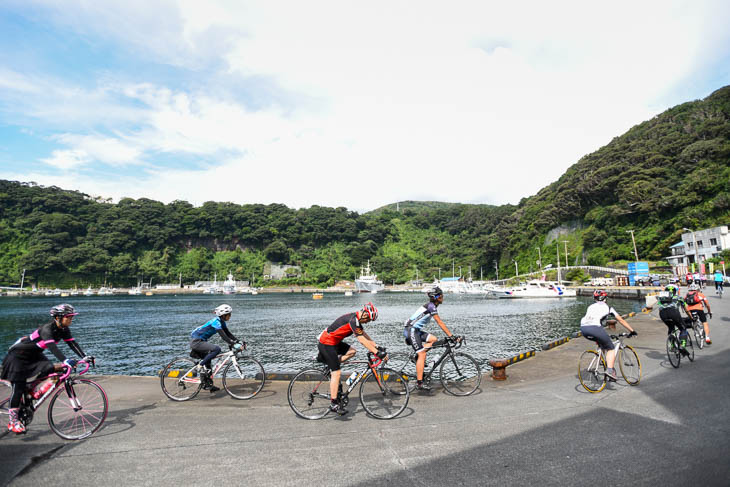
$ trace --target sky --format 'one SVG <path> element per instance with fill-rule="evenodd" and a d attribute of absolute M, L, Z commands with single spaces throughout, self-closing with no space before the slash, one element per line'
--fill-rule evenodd
<path fill-rule="evenodd" d="M 76 190 L 116 201 L 123 197 L 189 202 L 282 203 L 293 208 L 321 205 L 365 212 L 396 201 L 417 200 L 495 204 L 516 203 L 559 178 L 571 165 L 636 125 L 677 104 L 703 98 L 730 82 L 730 2 L 724 1 L 452 1 L 186 1 L 4 0 L 0 5 L 0 178 Z"/>

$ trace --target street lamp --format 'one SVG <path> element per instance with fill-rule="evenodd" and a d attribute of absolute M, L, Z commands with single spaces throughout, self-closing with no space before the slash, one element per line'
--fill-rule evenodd
<path fill-rule="evenodd" d="M 695 232 L 691 229 L 685 227 L 682 229 L 692 233 L 693 243 L 694 246 L 695 260 L 697 267 L 697 272 L 699 272 L 699 263 L 700 265 L 696 239 L 695 235 Z"/>
<path fill-rule="evenodd" d="M 517 261 L 513 259 L 513 261 L 515 265 L 515 276 L 516 278 L 519 274 L 518 269 L 518 265 Z"/>
<path fill-rule="evenodd" d="M 635 240 L 634 233 L 634 229 L 626 231 L 626 232 L 631 234 L 634 250 L 635 258 L 635 260 L 638 264 L 638 254 L 636 245 Z"/>

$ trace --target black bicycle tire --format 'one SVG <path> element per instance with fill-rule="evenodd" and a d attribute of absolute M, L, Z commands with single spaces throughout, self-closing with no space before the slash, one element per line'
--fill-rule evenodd
<path fill-rule="evenodd" d="M 52 431 L 60 437 L 69 440 L 78 440 L 86 438 L 90 436 L 101 428 L 105 420 L 108 413 L 108 399 L 106 393 L 102 387 L 95 382 L 88 379 L 78 378 L 72 380 L 69 385 L 74 388 L 79 384 L 86 384 L 92 386 L 96 391 L 100 393 L 101 401 L 103 405 L 103 413 L 94 427 L 84 434 L 78 435 L 69 435 L 63 433 L 54 420 L 54 406 L 58 405 L 58 400 L 61 395 L 66 393 L 66 389 L 65 385 L 61 385 L 51 399 L 48 407 L 47 416 L 49 425 Z M 84 411 L 83 407 L 80 411 Z"/>
<path fill-rule="evenodd" d="M 481 369 L 478 363 L 473 357 L 466 353 L 462 352 L 452 352 L 444 358 L 440 365 L 439 372 L 439 377 L 442 385 L 449 394 L 462 397 L 471 395 L 480 387 L 482 375 Z M 454 387 L 450 386 L 447 380 L 448 370 L 444 370 L 461 358 L 465 359 L 464 364 L 469 363 L 476 369 L 475 380 L 476 381 L 468 392 L 462 392 Z"/>
<path fill-rule="evenodd" d="M 695 360 L 695 355 L 692 337 L 688 334 L 687 339 L 687 346 L 684 348 L 686 349 L 688 354 L 687 357 L 691 363 Z"/>
<path fill-rule="evenodd" d="M 236 394 L 229 388 L 227 376 L 228 376 L 229 372 L 234 365 L 232 361 L 228 363 L 222 374 L 222 384 L 227 393 L 233 398 L 239 400 L 247 400 L 252 398 L 258 394 L 263 389 L 265 382 L 265 372 L 262 364 L 255 358 L 249 356 L 237 357 L 239 364 L 249 361 L 259 370 L 253 375 L 253 379 L 256 380 L 257 385 L 252 393 L 247 395 L 240 395 Z M 257 378 L 260 374 L 260 380 Z"/>
<path fill-rule="evenodd" d="M 400 372 L 389 368 L 378 368 L 376 373 L 380 374 L 381 383 L 385 384 L 385 390 L 382 397 L 386 397 L 390 394 L 394 397 L 405 398 L 395 411 L 384 415 L 376 412 L 376 408 L 365 400 L 365 387 L 382 390 L 375 374 L 371 372 L 361 383 L 359 394 L 360 401 L 365 411 L 374 418 L 384 420 L 393 419 L 400 415 L 408 405 L 410 394 L 408 387 L 408 381 L 404 380 Z M 371 397 L 375 397 L 374 393 Z"/>
<path fill-rule="evenodd" d="M 605 373 L 606 369 L 606 364 L 604 358 L 601 356 L 597 367 L 598 371 L 593 371 L 588 368 L 595 358 L 599 358 L 599 353 L 594 350 L 586 350 L 579 356 L 578 371 L 578 375 L 579 381 L 583 388 L 592 393 L 597 393 L 601 391 L 605 388 L 607 382 L 607 378 Z M 599 386 L 593 387 L 592 381 L 588 386 L 588 380 L 592 378 Z M 598 379 L 599 374 L 603 376 L 602 380 Z"/>
<path fill-rule="evenodd" d="M 9 415 L 9 406 L 12 393 L 12 386 L 9 382 L 2 380 L 0 383 L 0 414 L 5 415 Z"/>
<path fill-rule="evenodd" d="M 680 344 L 678 342 L 676 338 L 673 334 L 669 334 L 667 338 L 666 343 L 667 356 L 672 367 L 677 368 L 680 366 L 681 360 L 681 353 L 679 349 Z M 673 356 L 676 361 L 671 361 Z M 674 345 L 674 350 L 672 350 L 672 345 Z"/>
<path fill-rule="evenodd" d="M 637 353 L 635 351 L 630 345 L 625 345 L 620 349 L 620 353 L 618 357 L 619 361 L 619 367 L 622 375 L 625 381 L 630 385 L 635 386 L 640 382 L 641 378 L 641 373 L 642 369 L 640 360 Z M 623 354 L 630 352 L 630 356 L 634 357 L 636 361 L 636 366 L 638 366 L 638 379 L 633 382 L 629 378 L 625 372 L 624 367 L 625 360 Z"/>
<path fill-rule="evenodd" d="M 160 383 L 163 393 L 171 400 L 179 402 L 183 402 L 192 399 L 198 395 L 203 385 L 202 381 L 198 382 L 197 387 L 194 386 L 194 383 L 190 383 L 190 388 L 195 390 L 188 396 L 174 396 L 171 391 L 168 390 L 165 384 L 165 380 L 168 376 L 168 370 L 172 367 L 174 363 L 180 361 L 188 364 L 191 366 L 185 368 L 186 371 L 196 365 L 194 360 L 188 357 L 180 356 L 182 357 L 177 357 L 172 360 L 164 367 L 160 373 Z M 174 383 L 178 381 L 171 381 Z"/>
<path fill-rule="evenodd" d="M 329 377 L 325 375 L 321 369 L 304 369 L 295 375 L 290 382 L 287 391 L 287 397 L 290 407 L 296 415 L 304 419 L 313 420 L 324 418 L 329 412 L 329 390 L 330 382 Z M 311 382 L 318 382 L 318 387 L 324 387 L 326 393 L 326 401 L 324 401 L 325 395 L 317 395 L 325 404 L 322 405 L 322 411 L 314 414 L 306 414 L 303 409 L 295 406 L 292 394 L 292 390 L 299 379 L 303 379 L 307 373 L 316 378 Z M 308 394 L 312 394 L 313 391 Z M 307 390 L 308 388 L 303 389 Z"/>
<path fill-rule="evenodd" d="M 704 326 L 698 321 L 693 321 L 693 329 L 696 340 L 697 340 L 699 349 L 702 350 L 705 344 L 705 339 Z"/>

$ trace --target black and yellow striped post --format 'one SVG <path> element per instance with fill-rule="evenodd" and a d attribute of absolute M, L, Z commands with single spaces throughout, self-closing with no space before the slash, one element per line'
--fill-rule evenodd
<path fill-rule="evenodd" d="M 501 359 L 490 359 L 489 363 L 492 368 L 492 376 L 493 380 L 506 380 L 506 367 L 513 364 L 531 357 L 535 356 L 535 351 L 533 350 L 518 354 L 512 357 Z"/>

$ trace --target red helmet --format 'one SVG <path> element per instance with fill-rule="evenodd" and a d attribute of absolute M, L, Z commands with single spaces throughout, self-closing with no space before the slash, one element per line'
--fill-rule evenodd
<path fill-rule="evenodd" d="M 608 295 L 607 291 L 600 289 L 596 289 L 593 294 L 594 300 L 599 301 L 604 301 L 606 300 Z"/>
<path fill-rule="evenodd" d="M 361 316 L 366 313 L 369 317 L 370 321 L 374 321 L 377 319 L 378 315 L 378 311 L 376 307 L 371 303 L 373 302 L 368 302 L 368 303 L 364 305 L 361 311 Z"/>

